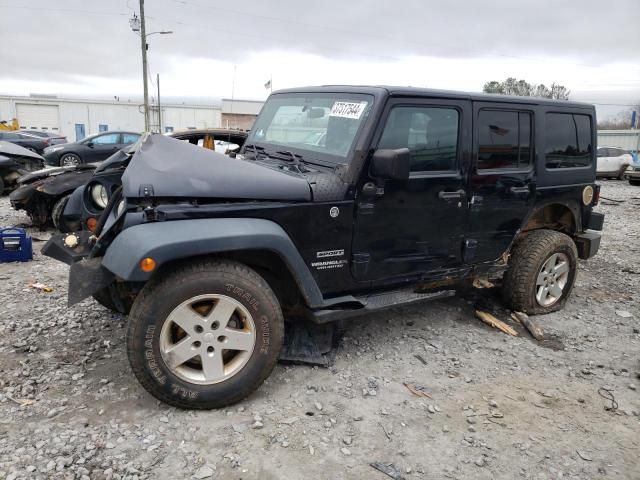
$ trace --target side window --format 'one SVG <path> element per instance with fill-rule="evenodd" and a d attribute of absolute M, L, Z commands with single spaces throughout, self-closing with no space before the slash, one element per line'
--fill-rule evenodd
<path fill-rule="evenodd" d="M 607 157 L 609 156 L 608 151 L 608 149 L 604 148 L 598 148 L 597 151 L 597 157 Z"/>
<path fill-rule="evenodd" d="M 400 106 L 392 109 L 384 128 L 378 147 L 382 149 L 393 149 L 408 148 L 411 153 L 411 171 L 418 172 L 441 171 L 448 171 L 455 170 L 457 165 L 457 156 L 459 121 L 459 113 L 455 108 L 435 107 Z"/>
<path fill-rule="evenodd" d="M 135 134 L 122 134 L 122 143 L 126 145 L 135 143 L 139 139 L 139 135 Z"/>
<path fill-rule="evenodd" d="M 561 113 L 546 113 L 546 140 L 545 157 L 546 169 L 581 167 L 587 167 L 591 165 L 591 156 L 593 148 L 591 143 L 592 135 L 591 119 L 588 115 Z"/>
<path fill-rule="evenodd" d="M 93 138 L 92 142 L 97 145 L 103 145 L 116 144 L 118 143 L 120 134 L 116 133 L 111 134 L 103 135 Z"/>
<path fill-rule="evenodd" d="M 478 151 L 477 170 L 507 169 L 519 169 L 526 168 L 530 165 L 532 156 L 531 143 L 531 128 L 532 118 L 530 113 L 525 112 L 481 109 L 478 115 Z"/>

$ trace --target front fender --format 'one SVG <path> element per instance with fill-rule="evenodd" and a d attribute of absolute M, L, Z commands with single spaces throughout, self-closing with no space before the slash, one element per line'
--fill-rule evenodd
<path fill-rule="evenodd" d="M 287 233 L 277 224 L 269 220 L 246 218 L 223 218 L 219 219 L 199 219 L 149 223 L 132 226 L 119 234 L 108 248 L 101 264 L 117 276 L 126 281 L 146 281 L 151 277 L 151 273 L 143 272 L 139 267 L 140 260 L 147 257 L 153 258 L 159 266 L 173 260 L 218 253 L 245 250 L 266 250 L 276 253 L 285 263 L 299 287 L 306 302 L 310 308 L 319 308 L 323 303 L 322 295 L 310 271 Z"/>

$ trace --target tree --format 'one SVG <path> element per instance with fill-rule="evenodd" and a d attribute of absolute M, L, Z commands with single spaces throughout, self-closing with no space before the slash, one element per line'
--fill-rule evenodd
<path fill-rule="evenodd" d="M 543 84 L 531 84 L 524 80 L 518 80 L 512 76 L 502 82 L 496 81 L 491 81 L 484 84 L 483 93 L 488 93 L 508 95 L 538 97 L 555 99 L 568 100 L 571 92 L 565 87 L 554 82 L 549 88 Z"/>
<path fill-rule="evenodd" d="M 632 112 L 636 110 L 636 115 L 640 115 L 640 101 L 636 101 L 632 107 L 613 115 L 611 115 L 603 119 L 599 119 L 597 127 L 601 130 L 619 130 L 630 129 L 631 127 Z M 640 121 L 637 117 L 636 122 Z"/>

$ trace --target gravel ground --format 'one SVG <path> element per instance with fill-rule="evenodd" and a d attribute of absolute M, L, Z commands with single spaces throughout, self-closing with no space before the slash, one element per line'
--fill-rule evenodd
<path fill-rule="evenodd" d="M 389 479 L 369 464 L 384 463 L 397 478 L 456 479 L 640 479 L 640 312 L 636 291 L 640 283 L 640 188 L 616 181 L 603 182 L 602 195 L 622 202 L 602 201 L 598 209 L 607 215 L 600 254 L 582 264 L 574 292 L 564 311 L 536 318 L 549 339 L 539 344 L 512 322 L 521 335 L 512 338 L 473 319 L 473 298 L 453 298 L 376 314 L 351 322 L 330 369 L 278 365 L 266 384 L 246 400 L 230 409 L 214 411 L 181 411 L 157 402 L 135 381 L 126 359 L 124 339 L 125 318 L 108 311 L 91 300 L 66 308 L 67 267 L 39 254 L 43 242 L 34 242 L 34 261 L 24 264 L 0 264 L 0 479 L 44 478 L 149 479 L 207 478 L 242 479 L 316 478 L 321 479 Z M 29 221 L 23 215 L 10 209 L 7 197 L 0 198 L 0 225 L 15 225 Z M 431 398 L 414 396 L 403 383 L 421 385 Z M 35 280 L 54 288 L 51 294 L 26 287 Z M 493 301 L 495 316 L 508 321 L 508 312 Z M 52 232 L 30 231 L 34 238 L 45 241 Z M 614 394 L 617 410 L 597 392 Z"/>

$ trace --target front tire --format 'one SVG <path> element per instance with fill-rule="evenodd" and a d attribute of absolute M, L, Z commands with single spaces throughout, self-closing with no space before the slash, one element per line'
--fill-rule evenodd
<path fill-rule="evenodd" d="M 640 186 L 640 179 L 635 179 L 629 178 L 629 184 L 633 186 Z"/>
<path fill-rule="evenodd" d="M 541 229 L 524 234 L 523 238 L 519 239 L 513 248 L 510 256 L 509 267 L 503 279 L 503 293 L 506 303 L 514 310 L 532 314 L 544 314 L 559 310 L 563 307 L 572 290 L 577 271 L 577 250 L 573 241 L 569 236 L 556 231 Z"/>
<path fill-rule="evenodd" d="M 67 233 L 71 231 L 65 223 L 63 219 L 63 213 L 67 203 L 70 197 L 70 194 L 67 194 L 58 199 L 55 203 L 52 209 L 51 216 L 52 221 L 55 228 L 62 233 Z"/>
<path fill-rule="evenodd" d="M 64 153 L 60 158 L 60 165 L 61 167 L 66 166 L 76 166 L 80 164 L 81 163 L 81 159 L 77 154 L 71 153 Z"/>
<path fill-rule="evenodd" d="M 284 336 L 284 320 L 277 298 L 265 280 L 253 270 L 243 264 L 221 260 L 195 262 L 178 267 L 149 282 L 138 295 L 130 313 L 126 339 L 128 356 L 133 372 L 146 390 L 161 401 L 180 408 L 207 409 L 223 407 L 242 400 L 258 388 L 273 370 L 279 356 Z"/>

